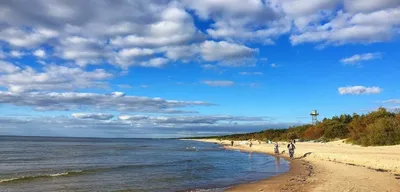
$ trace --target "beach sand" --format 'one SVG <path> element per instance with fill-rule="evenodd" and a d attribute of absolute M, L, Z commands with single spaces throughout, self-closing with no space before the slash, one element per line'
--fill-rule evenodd
<path fill-rule="evenodd" d="M 270 191 L 323 192 L 346 192 L 400 192 L 400 145 L 394 146 L 372 147 L 363 147 L 344 143 L 343 141 L 337 141 L 333 142 L 323 143 L 296 142 L 296 148 L 295 159 L 291 161 L 291 168 L 287 173 L 260 181 L 253 183 L 239 185 L 226 190 L 230 191 Z M 273 144 L 258 144 L 258 142 L 254 142 L 251 148 L 247 145 L 241 145 L 237 140 L 232 148 L 229 141 L 221 141 L 210 139 L 196 141 L 219 143 L 226 148 L 252 152 L 257 152 L 273 154 Z M 279 143 L 281 151 L 286 150 L 282 157 L 288 158 L 286 147 L 287 143 Z"/>

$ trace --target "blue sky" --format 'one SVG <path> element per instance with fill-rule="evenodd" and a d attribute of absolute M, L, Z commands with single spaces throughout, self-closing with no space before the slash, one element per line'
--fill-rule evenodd
<path fill-rule="evenodd" d="M 400 73 L 399 60 L 400 4 L 398 0 L 377 1 L 373 0 L 258 0 L 152 1 L 56 1 L 37 0 L 33 1 L 2 1 L 0 28 L 0 134 L 13 135 L 120 137 L 173 137 L 224 134 L 257 131 L 269 128 L 284 128 L 294 125 L 310 123 L 309 111 L 316 109 L 320 112 L 320 119 L 344 113 L 366 113 L 382 106 L 392 110 L 400 108 L 400 96 L 398 77 Z"/>

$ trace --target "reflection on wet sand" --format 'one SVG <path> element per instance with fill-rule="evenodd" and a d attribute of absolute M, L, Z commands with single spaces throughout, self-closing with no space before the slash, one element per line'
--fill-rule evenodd
<path fill-rule="evenodd" d="M 280 170 L 280 157 L 275 157 L 275 168 L 276 172 L 279 172 Z"/>

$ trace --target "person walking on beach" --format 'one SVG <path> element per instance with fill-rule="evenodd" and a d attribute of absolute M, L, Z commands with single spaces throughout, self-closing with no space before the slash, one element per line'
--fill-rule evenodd
<path fill-rule="evenodd" d="M 233 146 L 234 145 L 234 141 L 232 140 L 231 142 L 231 146 Z"/>
<path fill-rule="evenodd" d="M 253 145 L 251 139 L 250 142 L 249 146 L 251 149 L 252 145 Z"/>
<path fill-rule="evenodd" d="M 274 147 L 274 151 L 275 155 L 279 155 L 279 147 L 278 142 L 275 142 Z"/>
<path fill-rule="evenodd" d="M 293 141 L 290 141 L 290 142 L 287 146 L 289 153 L 290 159 L 293 159 L 294 154 L 295 146 L 293 143 Z"/>

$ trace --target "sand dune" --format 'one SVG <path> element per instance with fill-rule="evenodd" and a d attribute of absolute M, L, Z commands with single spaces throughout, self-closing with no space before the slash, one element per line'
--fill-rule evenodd
<path fill-rule="evenodd" d="M 400 192 L 400 145 L 394 146 L 372 147 L 363 147 L 344 143 L 343 141 L 337 141 L 325 143 L 316 143 L 300 142 L 296 143 L 296 151 L 295 155 L 296 159 L 292 163 L 292 168 L 287 174 L 255 183 L 233 187 L 230 191 L 353 191 L 359 192 L 368 191 L 374 191 L 379 192 L 383 191 Z M 256 141 L 251 149 L 248 145 L 241 145 L 238 141 L 234 147 L 230 147 L 230 141 L 204 140 L 199 140 L 205 142 L 212 142 L 222 144 L 229 148 L 273 154 L 273 144 L 258 144 Z M 279 143 L 281 152 L 284 149 L 287 153 L 286 143 Z M 286 153 L 282 156 L 287 157 Z M 311 166 L 306 165 L 310 162 Z M 309 155 L 304 157 L 305 153 Z"/>

